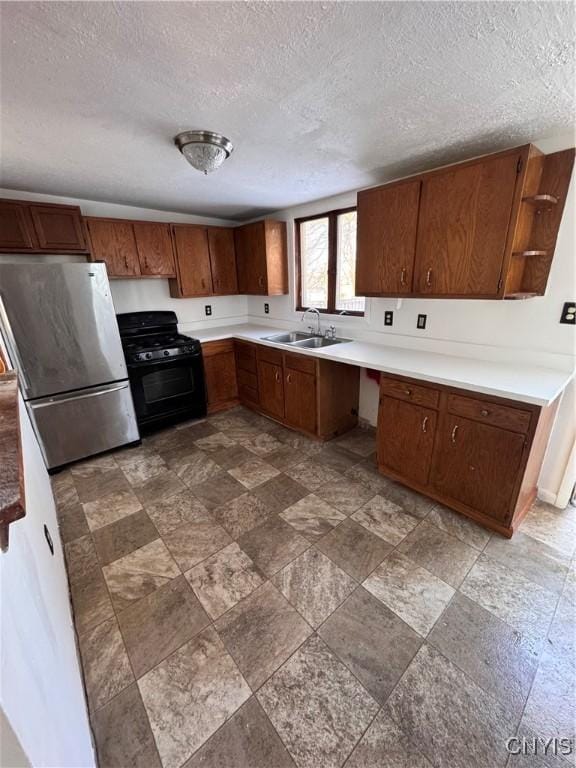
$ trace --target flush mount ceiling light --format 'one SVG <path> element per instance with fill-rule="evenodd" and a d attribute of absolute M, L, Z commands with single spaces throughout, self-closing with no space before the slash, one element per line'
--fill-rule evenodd
<path fill-rule="evenodd" d="M 174 139 L 175 143 L 188 162 L 196 169 L 202 172 L 206 175 L 214 171 L 221 166 L 225 159 L 229 157 L 233 150 L 233 145 L 226 137 L 214 132 L 202 130 L 196 130 L 180 133 Z"/>

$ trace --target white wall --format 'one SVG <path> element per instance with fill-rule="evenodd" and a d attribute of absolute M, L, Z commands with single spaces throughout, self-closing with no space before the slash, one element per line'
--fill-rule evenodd
<path fill-rule="evenodd" d="M 20 401 L 20 422 L 23 446 L 26 505 L 26 516 L 10 526 L 10 542 L 8 551 L 0 555 L 1 620 L 0 625 L 1 650 L 0 663 L 0 705 L 30 763 L 35 766 L 48 766 L 52 768 L 80 768 L 95 766 L 95 761 L 75 642 L 63 553 L 57 526 L 56 513 L 49 480 L 38 445 L 24 406 Z M 48 527 L 54 546 L 54 556 L 50 552 L 44 534 L 43 525 Z"/>

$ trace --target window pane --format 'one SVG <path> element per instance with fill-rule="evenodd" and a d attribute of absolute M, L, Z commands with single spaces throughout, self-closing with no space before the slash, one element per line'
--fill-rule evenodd
<path fill-rule="evenodd" d="M 306 307 L 315 307 L 321 309 L 326 309 L 328 305 L 328 261 L 329 241 L 328 234 L 329 222 L 328 218 L 320 218 L 300 223 L 302 305 Z"/>
<path fill-rule="evenodd" d="M 340 214 L 337 218 L 337 269 L 336 292 L 336 311 L 345 310 L 351 312 L 364 312 L 365 304 L 365 298 L 355 296 L 356 241 L 356 224 L 357 218 L 355 210 L 347 213 Z"/>

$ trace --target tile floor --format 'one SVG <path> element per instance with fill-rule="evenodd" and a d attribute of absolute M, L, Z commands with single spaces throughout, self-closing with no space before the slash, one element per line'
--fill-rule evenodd
<path fill-rule="evenodd" d="M 240 407 L 199 422 L 166 430 L 145 439 L 141 447 L 119 451 L 78 465 L 53 478 L 93 729 L 101 768 L 333 768 L 455 768 L 570 765 L 570 758 L 510 757 L 505 747 L 508 736 L 574 737 L 574 643 L 576 508 L 560 511 L 538 502 L 511 542 L 378 475 L 374 464 L 375 433 L 361 428 L 331 443 L 320 445 Z"/>

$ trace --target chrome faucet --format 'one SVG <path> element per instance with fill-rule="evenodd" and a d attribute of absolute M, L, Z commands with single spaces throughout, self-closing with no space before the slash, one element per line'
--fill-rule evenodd
<path fill-rule="evenodd" d="M 316 313 L 316 329 L 315 336 L 321 336 L 320 315 L 319 310 L 314 307 L 309 307 L 311 308 L 306 309 L 302 316 L 301 321 L 303 322 L 307 314 L 310 312 Z M 313 333 L 314 331 L 313 326 L 307 326 Z"/>

